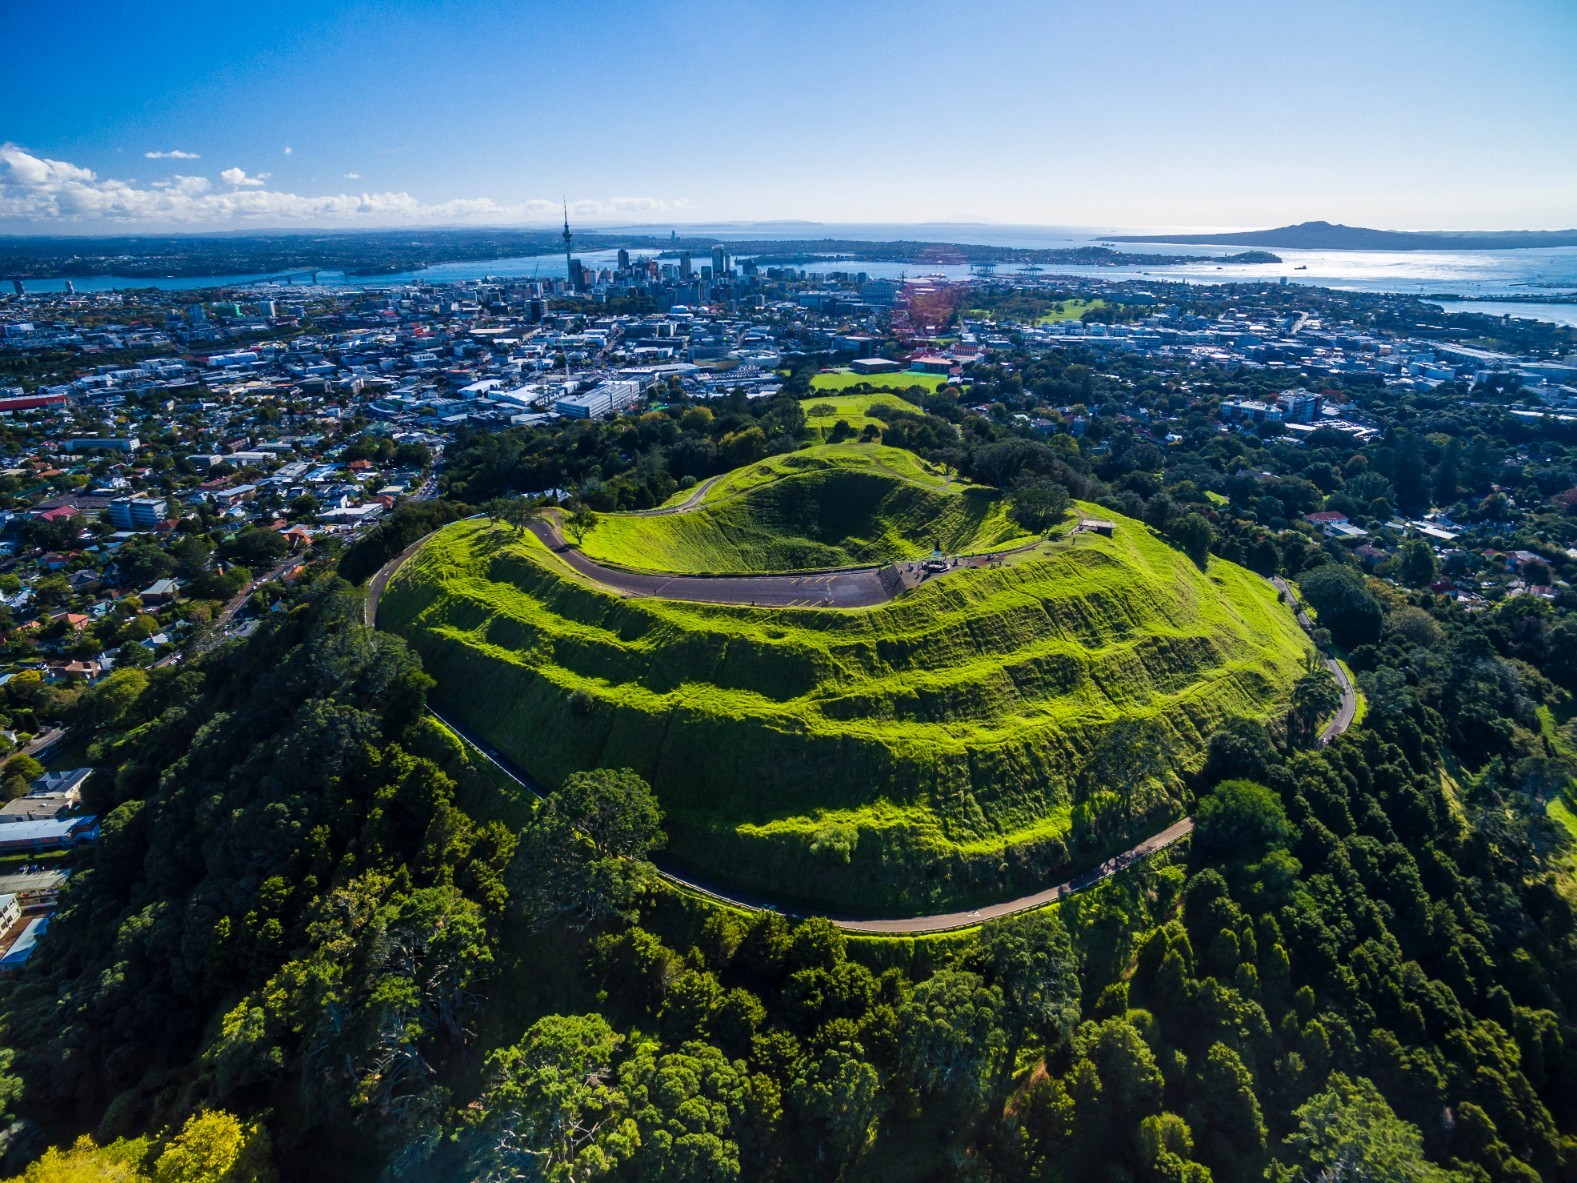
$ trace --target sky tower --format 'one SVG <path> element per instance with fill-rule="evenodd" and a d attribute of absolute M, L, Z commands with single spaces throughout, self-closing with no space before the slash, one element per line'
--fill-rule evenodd
<path fill-rule="evenodd" d="M 567 198 L 564 202 L 564 226 L 562 234 L 566 263 L 566 277 L 572 288 L 579 286 L 575 284 L 576 273 L 571 251 L 572 237 L 567 218 Z"/>

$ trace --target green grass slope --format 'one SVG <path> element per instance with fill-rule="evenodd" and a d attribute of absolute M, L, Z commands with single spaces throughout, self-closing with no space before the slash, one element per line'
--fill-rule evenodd
<path fill-rule="evenodd" d="M 838 391 L 864 384 L 875 390 L 906 390 L 917 386 L 932 392 L 949 381 L 948 376 L 906 370 L 879 374 L 865 374 L 844 370 L 816 374 L 810 381 L 812 391 Z"/>
<path fill-rule="evenodd" d="M 582 551 L 598 561 L 634 569 L 670 572 L 719 574 L 796 571 L 882 563 L 919 557 L 938 546 L 951 554 L 1003 549 L 1033 540 L 1006 515 L 1006 503 L 989 488 L 947 482 L 942 474 L 908 452 L 878 445 L 823 445 L 769 459 L 726 474 L 690 511 L 661 515 L 604 515 L 582 540 Z"/>
<path fill-rule="evenodd" d="M 936 908 L 1037 889 L 1066 867 L 1158 827 L 1181 809 L 1171 771 L 1199 760 L 1208 736 L 1229 715 L 1267 716 L 1280 711 L 1306 652 L 1305 639 L 1268 584 L 1242 569 L 1213 559 L 1206 574 L 1135 521 L 1122 520 L 1114 539 L 1080 535 L 1002 568 L 959 572 L 879 608 L 858 611 L 772 610 L 617 597 L 584 583 L 533 538 L 472 521 L 448 526 L 396 574 L 385 595 L 379 619 L 414 644 L 437 683 L 436 700 L 549 785 L 580 768 L 629 765 L 652 781 L 669 815 L 670 858 L 740 891 L 860 913 Z M 1131 767 L 1146 743 L 1169 750 L 1165 758 Z"/>
<path fill-rule="evenodd" d="M 825 441 L 840 420 L 846 422 L 856 434 L 869 426 L 885 428 L 886 422 L 870 413 L 874 407 L 884 406 L 913 413 L 917 408 L 896 394 L 879 392 L 858 394 L 813 394 L 802 401 L 808 428 L 816 433 L 819 439 Z"/>

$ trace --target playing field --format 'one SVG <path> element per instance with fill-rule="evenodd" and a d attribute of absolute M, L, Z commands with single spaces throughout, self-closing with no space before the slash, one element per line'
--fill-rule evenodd
<path fill-rule="evenodd" d="M 905 390 L 916 386 L 932 391 L 949 381 L 948 376 L 909 371 L 881 374 L 860 374 L 849 371 L 836 371 L 816 374 L 811 381 L 812 390 L 835 392 L 863 384 L 877 390 Z"/>

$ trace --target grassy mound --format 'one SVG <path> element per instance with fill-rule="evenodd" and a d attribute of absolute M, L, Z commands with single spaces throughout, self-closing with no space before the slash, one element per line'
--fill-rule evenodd
<path fill-rule="evenodd" d="M 776 457 L 731 472 L 710 487 L 693 509 L 667 515 L 605 515 L 580 543 L 585 553 L 598 561 L 640 570 L 711 574 L 795 571 L 875 564 L 919 557 L 937 546 L 952 554 L 1004 549 L 1033 539 L 1007 517 L 1005 502 L 990 489 L 948 482 L 944 475 L 906 451 L 874 445 L 824 445 Z"/>
<path fill-rule="evenodd" d="M 1209 734 L 1229 715 L 1268 716 L 1281 710 L 1307 649 L 1302 633 L 1268 584 L 1242 569 L 1213 559 L 1206 574 L 1135 521 L 1122 520 L 1113 539 L 1086 535 L 1047 544 L 1002 568 L 962 571 L 878 608 L 857 611 L 775 610 L 617 597 L 584 583 L 532 537 L 470 521 L 447 527 L 397 573 L 384 597 L 380 621 L 411 641 L 438 682 L 436 700 L 549 785 L 580 768 L 632 766 L 655 785 L 669 815 L 670 858 L 738 889 L 855 912 L 932 909 L 1037 889 L 1058 872 L 1155 829 L 1183 809 L 1175 771 L 1198 760 Z"/>
<path fill-rule="evenodd" d="M 917 408 L 896 394 L 876 392 L 859 394 L 813 394 L 803 401 L 807 427 L 816 432 L 821 440 L 826 441 L 840 420 L 846 423 L 857 434 L 871 425 L 879 429 L 886 427 L 885 421 L 871 414 L 873 407 L 884 406 L 913 413 Z"/>

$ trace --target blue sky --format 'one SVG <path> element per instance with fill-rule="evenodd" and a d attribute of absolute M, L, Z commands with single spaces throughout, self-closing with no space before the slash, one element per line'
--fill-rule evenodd
<path fill-rule="evenodd" d="M 1002 3 L 863 2 L 723 3 L 344 3 L 291 0 L 249 5 L 8 0 L 0 94 L 0 232 L 544 222 L 562 192 L 579 222 L 964 221 L 1104 227 L 1259 226 L 1316 218 L 1387 227 L 1553 228 L 1577 225 L 1577 9 L 1573 0 L 1282 3 L 1277 0 L 1032 0 Z"/>

